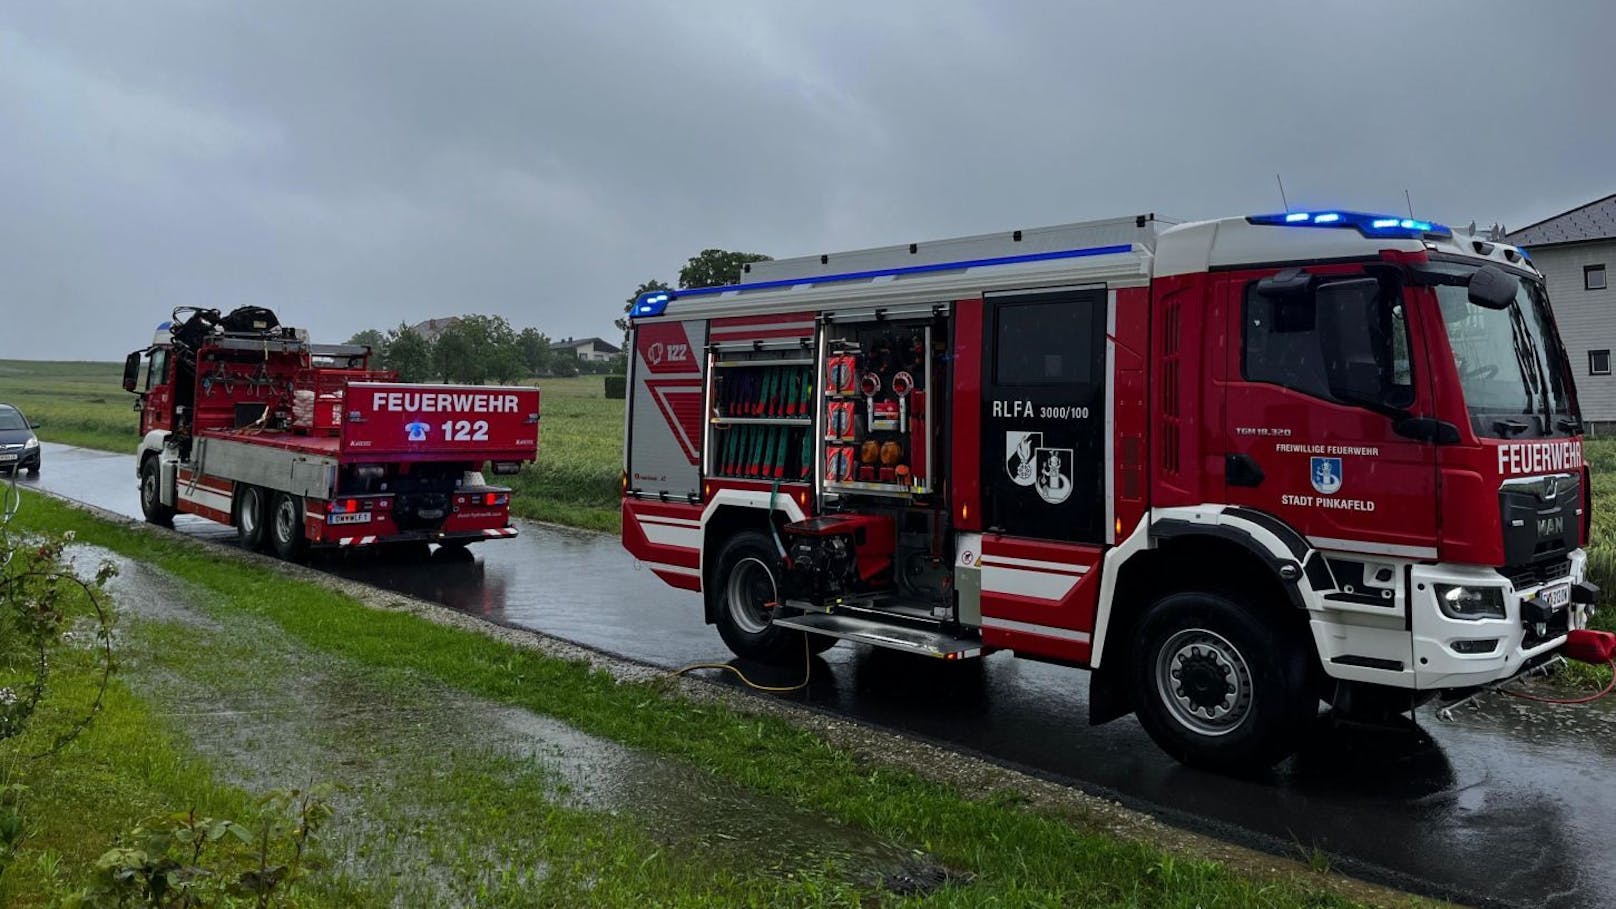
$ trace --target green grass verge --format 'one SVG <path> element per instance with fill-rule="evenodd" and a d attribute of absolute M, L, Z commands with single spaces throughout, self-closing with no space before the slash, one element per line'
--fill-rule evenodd
<path fill-rule="evenodd" d="M 69 647 L 59 654 L 53 666 L 46 701 L 21 736 L 0 743 L 0 786 L 20 784 L 28 788 L 21 807 L 27 833 L 15 861 L 0 877 L 0 906 L 45 906 L 53 895 L 82 880 L 83 874 L 113 842 L 113 838 L 152 816 L 194 808 L 204 815 L 245 820 L 255 815 L 254 801 L 244 792 L 221 783 L 120 679 L 113 677 L 95 721 L 76 739 L 49 758 L 36 758 L 85 715 L 93 701 L 100 676 L 94 651 Z M 0 658 L 0 683 L 19 668 Z"/>
<path fill-rule="evenodd" d="M 381 670 L 410 673 L 492 700 L 550 715 L 586 732 L 690 763 L 741 787 L 829 816 L 893 842 L 912 844 L 952 868 L 978 875 L 973 883 L 931 894 L 933 905 L 1162 906 L 1338 906 L 1351 904 L 1322 885 L 1325 879 L 1257 880 L 1214 862 L 1177 858 L 1152 845 L 1127 841 L 1084 827 L 1080 819 L 1056 817 L 1017 805 L 1014 799 L 974 799 L 908 771 L 871 765 L 782 720 L 684 700 L 657 685 L 619 683 L 605 674 L 403 613 L 378 612 L 317 585 L 291 580 L 270 569 L 219 558 L 219 551 L 177 536 L 157 536 L 105 522 L 45 497 L 29 494 L 21 520 L 25 528 L 73 529 L 82 539 L 167 571 L 206 592 L 214 609 L 270 621 L 304 646 Z"/>

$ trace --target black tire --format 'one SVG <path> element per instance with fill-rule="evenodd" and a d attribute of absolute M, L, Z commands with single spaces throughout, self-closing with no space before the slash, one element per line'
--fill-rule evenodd
<path fill-rule="evenodd" d="M 268 537 L 266 528 L 269 512 L 269 494 L 260 487 L 243 484 L 238 491 L 235 499 L 234 518 L 241 547 L 249 551 L 261 551 L 265 548 Z"/>
<path fill-rule="evenodd" d="M 150 455 L 142 462 L 140 473 L 140 504 L 146 521 L 158 526 L 171 526 L 175 512 L 173 508 L 162 504 L 160 498 L 161 474 L 158 455 Z"/>
<path fill-rule="evenodd" d="M 805 639 L 809 653 L 820 653 L 834 645 L 837 639 L 774 626 L 771 610 L 764 605 L 776 601 L 781 564 L 773 541 L 768 535 L 754 531 L 744 531 L 734 536 L 721 550 L 707 595 L 713 602 L 717 628 L 726 645 L 738 656 L 763 662 L 782 663 L 802 658 Z"/>
<path fill-rule="evenodd" d="M 30 478 L 36 478 L 40 476 L 41 466 L 33 466 L 27 470 L 27 476 Z"/>
<path fill-rule="evenodd" d="M 1292 753 L 1318 712 L 1319 696 L 1310 679 L 1308 643 L 1299 633 L 1278 623 L 1283 616 L 1254 606 L 1246 607 L 1228 595 L 1204 592 L 1171 593 L 1150 607 L 1140 624 L 1132 670 L 1135 708 L 1141 724 L 1162 749 L 1182 763 L 1227 772 L 1245 772 L 1266 769 Z"/>
<path fill-rule="evenodd" d="M 306 554 L 307 542 L 304 527 L 304 503 L 302 498 L 285 492 L 275 494 L 274 502 L 267 528 L 271 544 L 276 555 L 287 561 L 299 561 Z"/>

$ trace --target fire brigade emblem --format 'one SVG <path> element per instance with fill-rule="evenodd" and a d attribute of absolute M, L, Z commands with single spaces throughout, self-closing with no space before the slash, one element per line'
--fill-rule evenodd
<path fill-rule="evenodd" d="M 1024 487 L 1032 487 L 1036 481 L 1037 458 L 1035 453 L 1041 446 L 1043 438 L 1042 432 L 1011 431 L 1006 431 L 1005 464 L 1007 474 L 1016 485 Z"/>
<path fill-rule="evenodd" d="M 1310 474 L 1312 487 L 1319 493 L 1325 495 L 1332 495 L 1339 491 L 1342 485 L 1342 458 L 1314 457 L 1311 460 Z"/>
<path fill-rule="evenodd" d="M 1035 475 L 1037 492 L 1044 501 L 1051 504 L 1060 504 L 1070 497 L 1073 488 L 1072 473 L 1073 449 L 1037 448 L 1034 455 L 1036 464 Z"/>
<path fill-rule="evenodd" d="M 408 434 L 408 441 L 426 441 L 429 426 L 425 423 L 418 420 L 408 423 L 405 428 Z"/>

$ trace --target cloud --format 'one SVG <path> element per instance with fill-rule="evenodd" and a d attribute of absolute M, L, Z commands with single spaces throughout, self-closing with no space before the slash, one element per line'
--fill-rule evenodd
<path fill-rule="evenodd" d="M 1460 3 L 1217 3 L 1158 8 L 1138 3 L 543 3 L 491 0 L 475 4 L 286 2 L 260 6 L 153 0 L 139 5 L 7 4 L 0 20 L 0 273 L 5 279 L 0 355 L 112 358 L 139 344 L 174 305 L 267 305 L 326 340 L 360 329 L 467 311 L 493 312 L 557 335 L 602 335 L 631 288 L 649 277 L 673 278 L 683 258 L 708 245 L 792 255 L 1146 211 L 1201 217 L 1275 208 L 1278 171 L 1293 203 L 1399 210 L 1407 187 L 1424 217 L 1521 224 L 1607 193 L 1616 122 L 1602 115 L 1616 67 L 1603 45 L 1616 13 L 1599 1 L 1557 5 L 1555 14 Z"/>

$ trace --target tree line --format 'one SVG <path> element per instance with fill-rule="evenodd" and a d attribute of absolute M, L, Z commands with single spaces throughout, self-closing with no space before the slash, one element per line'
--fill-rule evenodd
<path fill-rule="evenodd" d="M 434 338 L 428 338 L 404 323 L 388 331 L 369 329 L 356 333 L 347 343 L 371 347 L 375 366 L 396 371 L 403 382 L 439 381 L 476 384 L 513 382 L 537 376 L 572 376 L 581 373 L 623 373 L 623 357 L 603 362 L 584 361 L 569 349 L 552 349 L 551 338 L 531 326 L 517 331 L 503 316 L 469 314 L 454 319 Z M 695 288 L 739 283 L 745 264 L 771 259 L 767 255 L 708 248 L 689 258 L 679 273 L 678 287 Z M 641 283 L 623 306 L 623 316 L 615 320 L 616 327 L 624 333 L 623 349 L 627 351 L 627 313 L 642 292 L 673 289 L 669 284 L 654 278 Z"/>
<path fill-rule="evenodd" d="M 385 332 L 369 329 L 356 333 L 347 343 L 371 347 L 374 365 L 397 372 L 402 382 L 439 381 L 474 384 L 505 384 L 537 376 L 574 376 L 582 372 L 601 373 L 622 372 L 621 361 L 589 362 L 581 360 L 571 349 L 554 350 L 550 337 L 530 326 L 517 331 L 505 318 L 495 315 L 467 314 L 454 319 L 432 339 L 404 324 Z"/>

